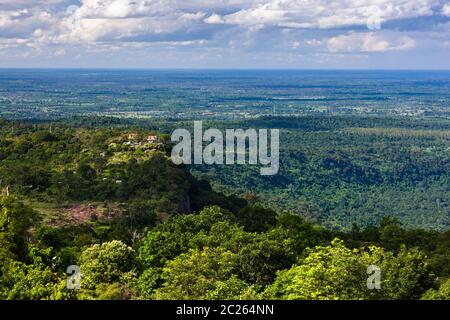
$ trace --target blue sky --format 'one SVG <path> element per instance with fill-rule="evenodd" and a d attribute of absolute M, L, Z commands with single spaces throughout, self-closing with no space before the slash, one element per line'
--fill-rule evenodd
<path fill-rule="evenodd" d="M 436 0 L 339 0 L 130 0 L 0 0 L 0 67 L 47 67 L 158 68 L 259 68 L 424 69 L 450 69 L 450 1 Z"/>

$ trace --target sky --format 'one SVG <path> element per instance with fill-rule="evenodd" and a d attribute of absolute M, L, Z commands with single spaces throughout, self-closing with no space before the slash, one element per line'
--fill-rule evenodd
<path fill-rule="evenodd" d="M 0 68 L 12 67 L 129 68 L 201 68 L 348 69 L 427 69 L 450 70 L 450 0 L 273 0 L 46 0 L 0 0 Z"/>

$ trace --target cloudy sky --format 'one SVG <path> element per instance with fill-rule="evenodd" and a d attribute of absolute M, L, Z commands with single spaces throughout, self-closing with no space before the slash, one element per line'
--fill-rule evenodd
<path fill-rule="evenodd" d="M 450 69 L 450 0 L 196 0 L 0 0 L 0 67 L 82 67 L 151 68 L 354 68 L 377 69 Z"/>

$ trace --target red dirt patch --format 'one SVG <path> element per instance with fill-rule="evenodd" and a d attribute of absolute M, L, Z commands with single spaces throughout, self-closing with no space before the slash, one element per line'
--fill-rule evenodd
<path fill-rule="evenodd" d="M 57 209 L 59 213 L 52 217 L 50 224 L 55 226 L 79 224 L 85 224 L 89 222 L 114 220 L 123 217 L 124 209 L 122 205 L 118 203 L 82 203 L 65 206 Z"/>

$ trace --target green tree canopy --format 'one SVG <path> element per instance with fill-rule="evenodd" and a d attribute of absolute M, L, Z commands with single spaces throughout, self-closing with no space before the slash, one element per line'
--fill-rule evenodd
<path fill-rule="evenodd" d="M 81 283 L 83 288 L 94 290 L 98 284 L 111 284 L 116 282 L 121 283 L 132 277 L 135 265 L 134 260 L 134 250 L 121 242 L 116 240 L 113 241 L 94 245 L 83 251 L 80 258 L 82 278 Z"/>
<path fill-rule="evenodd" d="M 278 272 L 276 280 L 265 292 L 266 297 L 282 299 L 311 299 L 315 300 L 360 299 L 414 299 L 419 297 L 426 287 L 430 285 L 431 276 L 424 260 L 424 256 L 417 250 L 407 250 L 402 248 L 399 254 L 395 256 L 381 248 L 373 246 L 361 250 L 347 248 L 341 240 L 336 239 L 328 246 L 320 246 L 313 248 L 300 264 L 287 270 Z M 373 264 L 381 269 L 381 290 L 369 290 L 367 286 L 367 268 Z"/>
<path fill-rule="evenodd" d="M 156 290 L 156 299 L 162 299 L 175 300 L 179 299 L 183 300 L 188 299 L 206 299 L 210 292 L 218 292 L 220 286 L 231 277 L 235 265 L 236 255 L 220 247 L 218 248 L 205 248 L 202 250 L 194 249 L 168 262 L 163 270 L 163 278 L 165 282 L 162 287 Z"/>

